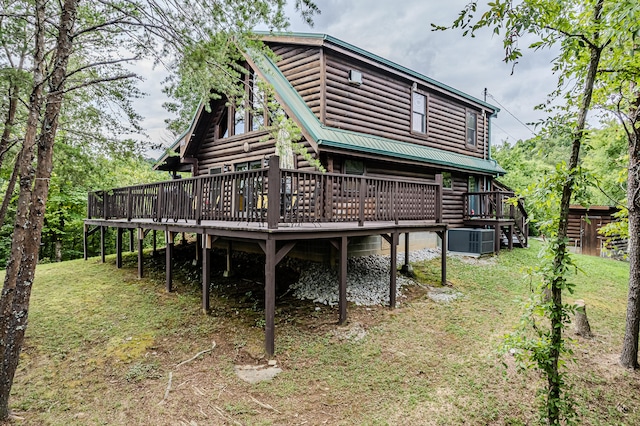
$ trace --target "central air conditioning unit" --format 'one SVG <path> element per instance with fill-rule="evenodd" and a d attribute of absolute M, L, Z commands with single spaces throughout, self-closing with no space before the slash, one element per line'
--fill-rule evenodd
<path fill-rule="evenodd" d="M 494 239 L 495 233 L 493 229 L 459 228 L 461 229 L 452 229 L 448 231 L 448 250 L 454 252 L 470 253 L 480 255 L 494 252 Z"/>

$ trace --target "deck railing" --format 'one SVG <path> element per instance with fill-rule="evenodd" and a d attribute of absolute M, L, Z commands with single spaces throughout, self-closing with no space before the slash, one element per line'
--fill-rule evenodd
<path fill-rule="evenodd" d="M 357 222 L 362 227 L 364 222 L 379 221 L 422 220 L 442 221 L 442 184 L 419 180 L 409 181 L 340 174 L 280 169 L 277 157 L 271 156 L 267 168 L 182 179 L 88 193 L 88 217 L 110 219 L 151 219 L 158 222 L 183 220 L 200 222 L 206 220 L 267 223 L 269 228 L 277 228 L 278 224 L 325 222 Z"/>
<path fill-rule="evenodd" d="M 505 191 L 492 191 L 488 192 L 480 192 L 466 193 L 464 197 L 464 220 L 477 219 L 509 219 L 514 220 L 517 230 L 523 237 L 526 241 L 528 234 L 528 216 L 524 207 L 522 198 L 517 197 L 513 192 Z"/>

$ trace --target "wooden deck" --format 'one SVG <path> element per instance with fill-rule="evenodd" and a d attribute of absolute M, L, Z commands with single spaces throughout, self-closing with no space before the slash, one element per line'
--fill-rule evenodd
<path fill-rule="evenodd" d="M 494 252 L 499 253 L 502 235 L 506 236 L 508 249 L 513 249 L 514 238 L 520 246 L 524 247 L 528 246 L 528 216 L 523 204 L 523 200 L 517 197 L 513 192 L 508 191 L 470 192 L 464 195 L 464 225 L 471 227 L 489 227 L 495 230 L 494 243 Z"/>
<path fill-rule="evenodd" d="M 166 290 L 172 291 L 173 259 L 173 241 L 177 233 L 195 233 L 202 245 L 202 306 L 204 313 L 209 311 L 211 249 L 217 240 L 255 242 L 265 254 L 265 351 L 271 356 L 275 349 L 274 319 L 275 311 L 275 267 L 300 241 L 327 240 L 336 250 L 339 257 L 339 324 L 347 320 L 346 282 L 347 268 L 347 248 L 351 238 L 380 235 L 389 243 L 391 252 L 389 286 L 390 306 L 395 308 L 396 294 L 397 248 L 400 234 L 405 234 L 405 264 L 408 265 L 409 234 L 415 232 L 434 232 L 442 239 L 442 247 L 447 247 L 447 224 L 442 222 L 442 186 L 440 178 L 433 182 L 414 179 L 407 181 L 359 176 L 289 170 L 280 170 L 277 157 L 271 157 L 267 168 L 98 191 L 89 194 L 84 236 L 86 259 L 89 235 L 99 231 L 101 236 L 101 257 L 105 256 L 105 231 L 110 228 L 116 229 L 116 265 L 122 267 L 122 241 L 124 232 L 129 230 L 132 243 L 136 232 L 138 241 L 138 276 L 143 277 L 143 240 L 148 231 L 164 231 L 166 238 Z M 495 228 L 497 252 L 500 247 L 500 234 L 505 231 L 511 249 L 514 231 L 526 235 L 526 214 L 522 206 L 510 202 L 513 193 L 495 192 L 465 194 L 465 225 Z M 441 281 L 446 284 L 446 249 L 441 259 Z M 227 254 L 229 263 L 231 251 L 229 247 Z"/>

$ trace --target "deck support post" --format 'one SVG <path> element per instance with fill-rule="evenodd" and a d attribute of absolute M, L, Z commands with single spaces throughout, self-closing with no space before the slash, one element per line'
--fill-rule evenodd
<path fill-rule="evenodd" d="M 202 309 L 204 314 L 209 314 L 210 310 L 210 295 L 211 273 L 211 257 L 212 239 L 211 235 L 204 235 L 202 239 Z"/>
<path fill-rule="evenodd" d="M 153 243 L 152 246 L 152 256 L 155 257 L 157 256 L 157 231 L 154 229 L 152 232 Z"/>
<path fill-rule="evenodd" d="M 447 232 L 446 228 L 441 231 L 436 232 L 439 237 L 440 235 L 442 245 L 441 252 L 441 285 L 447 285 L 447 263 L 446 259 L 447 247 Z"/>
<path fill-rule="evenodd" d="M 201 262 L 200 247 L 204 247 L 203 236 L 200 234 L 196 234 L 196 244 L 195 263 L 193 264 L 197 265 L 201 264 Z"/>
<path fill-rule="evenodd" d="M 100 242 L 101 258 L 101 262 L 105 264 L 105 228 L 104 226 L 100 226 Z"/>
<path fill-rule="evenodd" d="M 510 251 L 513 250 L 513 232 L 514 224 L 513 226 L 512 224 L 508 226 L 507 236 L 508 240 L 508 248 Z"/>
<path fill-rule="evenodd" d="M 275 343 L 275 323 L 274 319 L 275 313 L 275 281 L 276 259 L 276 240 L 268 239 L 265 243 L 265 329 L 265 352 L 270 356 L 274 355 Z"/>
<path fill-rule="evenodd" d="M 83 237 L 83 250 L 84 260 L 88 260 L 88 226 L 89 225 L 85 224 L 83 226 L 84 230 Z"/>
<path fill-rule="evenodd" d="M 143 262 L 144 232 L 145 231 L 141 228 L 137 228 L 138 232 L 138 277 L 139 279 L 143 278 L 144 274 Z"/>
<path fill-rule="evenodd" d="M 226 269 L 223 273 L 224 278 L 225 277 L 231 277 L 234 275 L 232 267 L 232 242 L 228 240 L 227 244 L 226 253 Z"/>
<path fill-rule="evenodd" d="M 121 228 L 117 228 L 116 237 L 116 266 L 118 269 L 122 268 L 122 239 L 123 229 Z"/>
<path fill-rule="evenodd" d="M 410 235 L 408 232 L 403 235 L 405 235 L 404 246 L 404 263 L 401 269 L 401 272 L 406 275 L 412 275 L 413 273 L 413 269 L 410 264 L 410 252 L 409 248 L 410 244 Z"/>
<path fill-rule="evenodd" d="M 339 266 L 339 324 L 341 325 L 347 322 L 347 253 L 348 238 L 346 236 L 342 236 L 340 240 L 339 257 L 340 255 Z"/>
<path fill-rule="evenodd" d="M 497 255 L 498 254 L 500 250 L 501 225 L 497 222 L 494 226 L 494 251 Z"/>
<path fill-rule="evenodd" d="M 129 251 L 133 253 L 135 251 L 134 246 L 134 228 L 130 228 L 129 231 L 130 231 L 129 244 Z"/>
<path fill-rule="evenodd" d="M 165 240 L 166 244 L 165 253 L 165 264 L 166 286 L 166 292 L 172 292 L 173 262 L 173 258 L 174 238 L 175 234 L 172 232 L 167 230 L 165 233 Z"/>
<path fill-rule="evenodd" d="M 394 309 L 396 307 L 397 285 L 397 250 L 399 235 L 396 231 L 391 234 L 390 251 L 390 308 Z"/>

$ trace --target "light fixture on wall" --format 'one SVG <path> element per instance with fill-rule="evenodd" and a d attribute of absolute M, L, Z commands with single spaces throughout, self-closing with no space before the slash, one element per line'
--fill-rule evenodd
<path fill-rule="evenodd" d="M 223 168 L 224 173 L 227 173 L 231 171 L 231 165 L 229 164 L 225 164 L 224 163 Z"/>
<path fill-rule="evenodd" d="M 350 85 L 358 86 L 362 85 L 362 72 L 353 69 L 349 71 L 349 78 L 348 80 Z"/>

